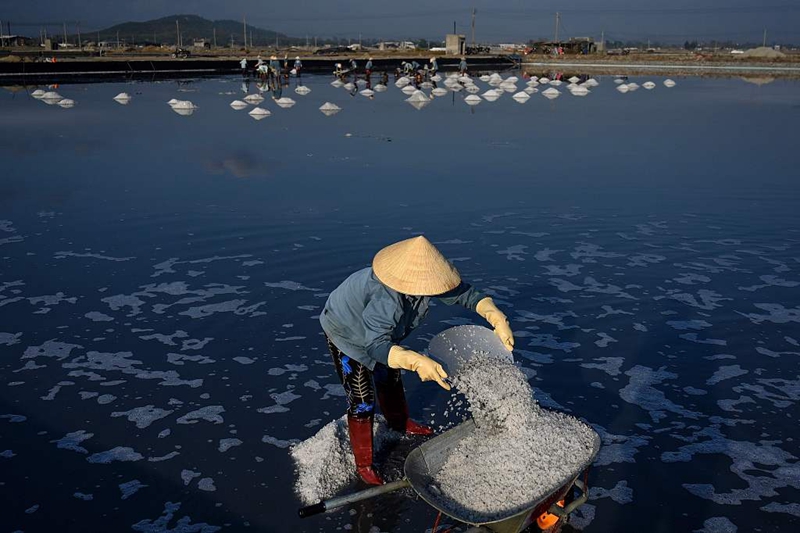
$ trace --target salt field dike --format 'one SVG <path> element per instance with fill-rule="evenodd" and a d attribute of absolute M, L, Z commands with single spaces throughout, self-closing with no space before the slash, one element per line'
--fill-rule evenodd
<path fill-rule="evenodd" d="M 93 2 L 39 0 L 0 7 L 0 533 L 641 533 L 800 532 L 800 223 L 797 136 L 800 113 L 800 5 L 739 1 L 572 3 L 501 1 L 454 2 L 259 2 Z"/>

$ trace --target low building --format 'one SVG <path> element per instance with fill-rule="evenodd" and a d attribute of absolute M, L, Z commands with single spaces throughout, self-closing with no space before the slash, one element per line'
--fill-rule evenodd
<path fill-rule="evenodd" d="M 0 35 L 0 46 L 11 47 L 19 47 L 32 46 L 35 44 L 33 39 L 18 35 Z"/>
<path fill-rule="evenodd" d="M 466 40 L 464 35 L 460 34 L 447 34 L 445 41 L 445 47 L 448 55 L 464 55 L 466 51 Z"/>
<path fill-rule="evenodd" d="M 210 49 L 211 47 L 211 43 L 210 43 L 205 39 L 195 39 L 193 42 L 193 48 L 198 49 Z"/>

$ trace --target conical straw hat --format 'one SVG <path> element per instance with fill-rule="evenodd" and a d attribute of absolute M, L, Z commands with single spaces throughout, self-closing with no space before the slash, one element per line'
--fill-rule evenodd
<path fill-rule="evenodd" d="M 415 296 L 433 296 L 445 293 L 457 287 L 461 281 L 458 271 L 423 235 L 409 239 L 388 246 L 377 253 L 373 260 L 373 270 L 378 279 L 385 285 L 403 294 Z"/>

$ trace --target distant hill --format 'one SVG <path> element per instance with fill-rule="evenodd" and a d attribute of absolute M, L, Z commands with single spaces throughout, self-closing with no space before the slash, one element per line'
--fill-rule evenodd
<path fill-rule="evenodd" d="M 242 21 L 224 20 L 213 21 L 194 15 L 175 15 L 142 22 L 129 22 L 116 25 L 98 32 L 91 32 L 83 36 L 84 40 L 98 38 L 102 41 L 116 41 L 117 37 L 126 44 L 160 44 L 175 45 L 177 40 L 176 19 L 179 23 L 183 46 L 191 46 L 194 39 L 205 39 L 211 43 L 216 32 L 217 46 L 229 46 L 232 38 L 236 46 L 243 46 L 244 28 Z M 248 24 L 248 46 L 252 39 L 253 46 L 268 46 L 276 43 L 276 35 L 281 46 L 289 44 L 304 44 L 305 40 L 290 37 L 272 30 L 266 30 Z"/>

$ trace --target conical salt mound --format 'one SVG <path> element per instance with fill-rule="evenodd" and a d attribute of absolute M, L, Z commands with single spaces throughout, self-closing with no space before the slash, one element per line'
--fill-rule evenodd
<path fill-rule="evenodd" d="M 460 275 L 454 266 L 423 236 L 418 236 L 410 239 L 404 240 L 389 246 L 377 253 L 373 260 L 372 268 L 377 278 L 385 285 L 403 294 L 415 296 L 436 296 L 447 292 L 459 286 L 461 282 Z"/>

